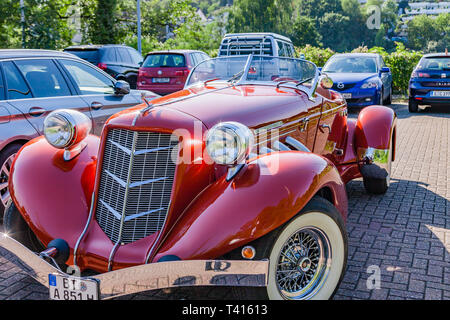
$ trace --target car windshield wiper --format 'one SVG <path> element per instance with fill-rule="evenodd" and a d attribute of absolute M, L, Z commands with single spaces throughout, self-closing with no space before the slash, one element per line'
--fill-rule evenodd
<path fill-rule="evenodd" d="M 308 78 L 302 81 L 295 85 L 298 86 L 305 83 L 310 81 L 314 79 L 316 77 L 312 77 Z"/>
<path fill-rule="evenodd" d="M 244 70 L 241 70 L 241 71 L 233 75 L 228 81 L 228 82 L 232 82 L 236 80 L 238 78 L 242 76 L 244 72 Z"/>

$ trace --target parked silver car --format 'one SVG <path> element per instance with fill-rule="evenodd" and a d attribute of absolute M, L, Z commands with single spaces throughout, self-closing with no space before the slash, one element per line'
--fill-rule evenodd
<path fill-rule="evenodd" d="M 15 155 L 22 145 L 34 138 L 43 134 L 43 121 L 47 114 L 57 109 L 74 109 L 82 112 L 92 119 L 93 134 L 100 135 L 105 121 L 112 115 L 124 109 L 142 103 L 141 90 L 130 90 L 128 83 L 116 80 L 98 68 L 71 54 L 56 51 L 42 50 L 0 50 L 0 220 L 3 214 L 4 208 L 9 199 L 8 182 L 10 168 Z M 148 92 L 147 99 L 159 96 Z"/>

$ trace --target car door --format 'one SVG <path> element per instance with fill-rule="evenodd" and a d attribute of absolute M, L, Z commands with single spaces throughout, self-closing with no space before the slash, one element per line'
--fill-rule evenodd
<path fill-rule="evenodd" d="M 109 76 L 98 69 L 83 62 L 70 59 L 59 59 L 58 61 L 67 73 L 73 84 L 76 88 L 81 98 L 90 106 L 92 117 L 94 121 L 93 131 L 95 135 L 100 135 L 106 120 L 112 115 L 129 107 L 134 106 L 141 102 L 136 97 L 131 94 L 123 95 L 116 95 L 114 92 L 114 80 Z"/>
<path fill-rule="evenodd" d="M 88 104 L 75 94 L 73 86 L 72 88 L 65 77 L 52 59 L 17 59 L 14 61 L 6 61 L 2 63 L 6 82 L 8 103 L 23 113 L 27 119 L 40 134 L 43 134 L 43 123 L 46 116 L 51 112 L 58 109 L 73 109 L 81 112 L 91 118 L 90 110 Z"/>
<path fill-rule="evenodd" d="M 338 161 L 339 157 L 343 155 L 343 143 L 345 139 L 346 131 L 346 117 L 347 109 L 344 100 L 340 100 L 337 96 L 333 96 L 328 90 L 320 88 L 319 92 L 322 99 L 320 121 L 319 119 L 314 145 L 314 153 L 319 154 L 329 159 L 334 162 Z"/>

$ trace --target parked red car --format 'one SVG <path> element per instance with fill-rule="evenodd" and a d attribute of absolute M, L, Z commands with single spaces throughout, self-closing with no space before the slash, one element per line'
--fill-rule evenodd
<path fill-rule="evenodd" d="M 191 70 L 199 63 L 210 58 L 207 54 L 201 51 L 185 50 L 172 50 L 168 51 L 161 51 L 149 53 L 145 58 L 139 71 L 138 76 L 137 89 L 150 90 L 161 95 L 172 93 L 183 89 L 187 78 Z"/>
<path fill-rule="evenodd" d="M 345 226 L 348 205 L 345 184 L 353 179 L 362 177 L 369 193 L 385 193 L 389 187 L 391 164 L 395 157 L 396 116 L 392 109 L 381 106 L 370 106 L 361 111 L 358 119 L 348 119 L 345 98 L 330 89 L 333 81 L 322 75 L 314 64 L 300 59 L 249 55 L 212 59 L 199 64 L 191 73 L 184 90 L 116 114 L 108 120 L 100 138 L 88 134 L 88 122 L 81 113 L 64 110 L 54 112 L 46 118 L 45 136 L 32 140 L 19 151 L 13 163 L 10 184 L 12 201 L 5 212 L 5 235 L 0 236 L 0 247 L 12 253 L 7 258 L 49 288 L 51 299 L 97 299 L 162 288 L 182 286 L 234 286 L 243 298 L 298 299 L 328 299 L 334 294 L 344 274 L 347 258 L 347 237 Z M 81 272 L 81 279 L 69 275 L 73 270 Z"/>

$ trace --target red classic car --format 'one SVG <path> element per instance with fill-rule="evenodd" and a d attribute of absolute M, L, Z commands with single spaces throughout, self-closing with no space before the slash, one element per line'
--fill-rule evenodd
<path fill-rule="evenodd" d="M 347 237 L 345 229 L 347 210 L 346 182 L 362 177 L 369 193 L 385 193 L 389 185 L 391 164 L 395 157 L 396 116 L 391 109 L 381 106 L 370 106 L 360 112 L 358 119 L 348 119 L 346 102 L 339 93 L 331 90 L 332 82 L 326 75 L 322 75 L 313 63 L 299 59 L 250 55 L 212 59 L 200 63 L 189 76 L 184 90 L 118 113 L 108 120 L 100 138 L 89 134 L 90 121 L 76 111 L 60 110 L 48 115 L 45 122 L 45 136 L 32 140 L 19 151 L 13 164 L 10 183 L 12 201 L 5 212 L 5 234 L 0 236 L 0 250 L 11 261 L 49 288 L 51 299 L 101 299 L 148 290 L 182 286 L 234 286 L 242 298 L 298 299 L 328 299 L 334 294 L 344 274 L 347 258 Z"/>

